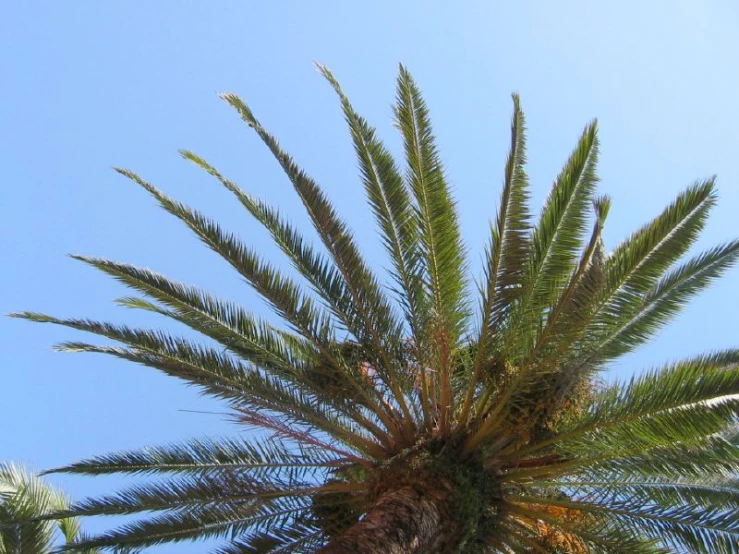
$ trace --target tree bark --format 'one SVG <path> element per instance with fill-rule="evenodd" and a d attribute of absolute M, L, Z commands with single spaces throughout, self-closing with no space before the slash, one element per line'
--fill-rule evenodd
<path fill-rule="evenodd" d="M 372 509 L 358 522 L 351 527 L 341 536 L 319 551 L 319 554 L 431 554 L 437 552 L 447 539 L 442 519 L 443 510 L 438 503 L 443 499 L 438 495 L 422 495 L 412 487 L 408 486 L 388 492 L 379 498 Z"/>

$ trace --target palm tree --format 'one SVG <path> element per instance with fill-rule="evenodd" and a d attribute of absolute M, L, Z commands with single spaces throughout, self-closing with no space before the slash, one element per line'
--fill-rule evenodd
<path fill-rule="evenodd" d="M 0 464 L 0 554 L 44 554 L 52 551 L 60 535 L 69 543 L 79 537 L 79 522 L 74 518 L 65 518 L 57 520 L 37 519 L 52 513 L 66 510 L 69 503 L 63 494 L 52 488 L 38 477 L 19 464 L 5 462 Z"/>
<path fill-rule="evenodd" d="M 529 186 L 525 169 L 524 115 L 514 94 L 511 139 L 499 209 L 491 228 L 482 275 L 473 294 L 456 208 L 435 143 L 426 105 L 407 69 L 400 67 L 394 113 L 405 151 L 405 166 L 400 168 L 367 121 L 357 114 L 329 70 L 318 67 L 338 95 L 358 159 L 362 182 L 390 261 L 389 280 L 381 280 L 364 259 L 350 231 L 320 187 L 290 157 L 238 96 L 224 93 L 223 98 L 256 133 L 282 167 L 306 209 L 323 246 L 317 249 L 276 209 L 245 192 L 197 155 L 185 150 L 181 156 L 213 175 L 266 229 L 297 271 L 300 281 L 282 273 L 213 219 L 171 198 L 129 170 L 117 171 L 142 187 L 231 265 L 285 322 L 277 327 L 237 305 L 145 269 L 105 259 L 75 256 L 143 295 L 119 300 L 123 306 L 151 311 L 192 328 L 210 340 L 203 344 L 158 330 L 145 330 L 84 319 L 62 319 L 28 311 L 15 316 L 103 335 L 118 344 L 105 346 L 69 341 L 58 346 L 63 351 L 103 353 L 153 367 L 226 402 L 236 421 L 263 432 L 241 439 L 209 439 L 102 456 L 60 468 L 60 472 L 91 475 L 118 473 L 158 477 L 116 494 L 80 501 L 58 515 L 152 514 L 78 544 L 99 547 L 149 545 L 217 537 L 227 540 L 218 553 L 361 553 L 660 552 L 739 552 L 739 433 L 731 429 L 739 412 L 739 350 L 724 350 L 677 361 L 612 386 L 597 379 L 607 364 L 644 343 L 694 296 L 737 260 L 739 241 L 728 242 L 681 262 L 704 225 L 716 198 L 713 178 L 688 187 L 664 211 L 606 254 L 601 235 L 611 200 L 596 195 L 597 125 L 589 123 L 555 182 L 536 222 L 527 208 Z"/>

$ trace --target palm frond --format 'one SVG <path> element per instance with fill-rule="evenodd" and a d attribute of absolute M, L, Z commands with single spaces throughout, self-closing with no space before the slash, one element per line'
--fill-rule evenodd
<path fill-rule="evenodd" d="M 133 298 L 121 299 L 120 304 L 159 313 L 180 322 L 218 342 L 238 356 L 281 378 L 316 392 L 322 392 L 327 385 L 342 391 L 346 398 L 362 401 L 363 394 L 356 391 L 357 385 L 367 388 L 357 364 L 346 362 L 340 352 L 332 352 L 339 363 L 340 371 L 333 365 L 319 352 L 305 339 L 284 331 L 278 331 L 263 321 L 257 319 L 237 305 L 217 299 L 201 290 L 174 282 L 162 276 L 145 269 L 106 260 L 73 256 L 107 273 L 131 287 L 154 298 L 172 309 L 165 309 L 155 304 Z M 381 433 L 377 427 L 345 401 L 340 409 L 375 432 Z"/>
<path fill-rule="evenodd" d="M 130 346 L 126 348 L 99 346 L 83 343 L 63 343 L 57 347 L 63 351 L 103 353 L 152 367 L 197 386 L 209 394 L 227 401 L 234 407 L 252 405 L 268 410 L 277 410 L 296 424 L 303 424 L 326 432 L 353 448 L 368 449 L 377 453 L 377 445 L 350 427 L 341 424 L 340 410 L 335 409 L 340 399 L 314 395 L 300 387 L 291 386 L 283 380 L 266 375 L 219 351 L 159 332 L 142 330 L 87 320 L 60 319 L 42 314 L 25 312 L 11 315 L 38 322 L 46 322 L 78 329 L 107 337 Z M 379 429 L 371 425 L 369 429 L 382 440 L 387 436 Z"/>
<path fill-rule="evenodd" d="M 312 343 L 338 372 L 342 373 L 368 406 L 372 406 L 375 413 L 389 429 L 395 429 L 394 414 L 366 393 L 361 384 L 346 371 L 331 346 L 336 330 L 335 323 L 331 317 L 316 306 L 312 299 L 302 293 L 300 288 L 290 279 L 284 276 L 270 265 L 262 261 L 256 253 L 242 245 L 233 235 L 223 232 L 218 224 L 206 218 L 199 213 L 167 197 L 150 184 L 131 172 L 124 170 L 116 170 L 141 186 L 156 198 L 163 208 L 180 219 L 198 235 L 202 241 L 232 265 L 261 296 L 300 334 Z"/>
<path fill-rule="evenodd" d="M 166 308 L 136 299 L 123 299 L 118 302 L 124 305 L 156 312 L 176 320 L 224 345 L 240 357 L 261 367 L 282 374 L 307 371 L 306 364 L 315 363 L 317 353 L 306 340 L 285 331 L 278 331 L 264 321 L 257 318 L 238 305 L 219 299 L 200 289 L 173 281 L 150 270 L 99 258 L 72 256 L 108 274 L 130 287 L 162 303 Z"/>
<path fill-rule="evenodd" d="M 132 172 L 120 169 L 118 172 L 136 183 L 146 190 L 170 213 L 182 221 L 195 232 L 202 241 L 222 257 L 239 272 L 254 289 L 288 322 L 299 332 L 318 346 L 329 341 L 334 328 L 331 320 L 315 306 L 310 298 L 302 294 L 298 286 L 269 265 L 263 262 L 256 253 L 242 245 L 232 234 L 224 232 L 219 225 L 201 214 L 168 197 Z"/>
<path fill-rule="evenodd" d="M 60 536 L 67 542 L 73 542 L 80 534 L 80 524 L 78 518 L 68 517 L 48 517 L 49 515 L 66 509 L 69 501 L 64 494 L 44 482 L 22 465 L 9 462 L 0 462 L 0 552 L 9 554 L 17 552 L 21 554 L 43 553 L 51 550 Z"/>
<path fill-rule="evenodd" d="M 281 471 L 286 468 L 306 469 L 314 471 L 318 468 L 331 468 L 338 464 L 342 459 L 322 449 L 297 445 L 297 449 L 288 449 L 285 444 L 269 439 L 250 438 L 249 440 L 221 438 L 217 439 L 199 439 L 163 447 L 149 447 L 139 450 L 105 455 L 82 461 L 49 471 L 55 473 L 98 475 L 120 473 L 149 475 L 153 474 L 172 473 L 200 475 L 216 469 L 225 471 L 248 472 L 260 475 L 264 472 Z"/>
<path fill-rule="evenodd" d="M 191 512 L 200 508 L 204 513 L 211 507 L 242 509 L 248 514 L 253 514 L 263 505 L 276 498 L 308 496 L 317 489 L 310 480 L 301 481 L 296 474 L 300 471 L 295 468 L 286 468 L 282 472 L 269 475 L 261 475 L 258 480 L 251 477 L 245 472 L 233 472 L 229 471 L 176 477 L 161 481 L 139 485 L 119 492 L 113 495 L 86 499 L 72 504 L 69 509 L 58 514 L 81 516 L 135 514 L 146 511 Z"/>
<path fill-rule="evenodd" d="M 427 107 L 415 82 L 405 67 L 401 66 L 398 74 L 395 111 L 395 122 L 402 136 L 407 165 L 406 178 L 415 201 L 419 240 L 422 246 L 431 300 L 435 316 L 450 328 L 452 346 L 456 344 L 463 331 L 465 317 L 468 311 L 465 295 L 465 252 L 461 238 L 455 204 L 439 158 Z"/>
<path fill-rule="evenodd" d="M 528 181 L 524 168 L 526 159 L 525 150 L 525 122 L 518 95 L 513 95 L 514 109 L 511 124 L 511 145 L 506 164 L 503 189 L 495 225 L 491 227 L 491 235 L 486 251 L 486 258 L 481 305 L 480 328 L 472 370 L 472 378 L 468 387 L 460 419 L 465 420 L 471 405 L 475 389 L 483 370 L 483 364 L 489 354 L 489 341 L 498 339 L 497 334 L 511 304 L 522 293 L 524 269 L 530 245 L 529 240 Z"/>
<path fill-rule="evenodd" d="M 279 526 L 273 526 L 266 530 L 253 532 L 242 538 L 233 541 L 227 546 L 218 550 L 215 554 L 300 554 L 307 551 L 313 551 L 325 542 L 324 533 L 319 529 L 299 521 L 289 521 Z"/>
<path fill-rule="evenodd" d="M 418 341 L 422 341 L 424 335 L 426 292 L 422 287 L 421 269 L 423 260 L 420 256 L 418 230 L 415 226 L 413 204 L 408 189 L 393 158 L 377 136 L 376 131 L 365 119 L 356 112 L 331 72 L 324 66 L 318 65 L 319 70 L 332 86 L 339 97 L 346 121 L 349 127 L 366 194 L 382 234 L 382 240 L 394 267 L 393 277 L 399 288 L 398 299 L 404 308 L 410 332 Z"/>
<path fill-rule="evenodd" d="M 655 219 L 641 228 L 620 244 L 607 259 L 607 294 L 603 300 L 611 303 L 609 307 L 604 307 L 606 313 L 610 313 L 609 308 L 613 310 L 617 309 L 621 295 L 648 291 L 669 266 L 683 255 L 694 242 L 705 224 L 711 209 L 716 204 L 715 179 L 711 179 L 695 183 L 684 191 Z"/>
<path fill-rule="evenodd" d="M 644 536 L 656 539 L 678 550 L 685 549 L 690 552 L 703 553 L 721 552 L 734 553 L 739 552 L 739 524 L 734 514 L 719 507 L 706 508 L 698 506 L 683 505 L 678 507 L 655 504 L 641 504 L 632 500 L 623 500 L 619 498 L 572 500 L 548 497 L 520 496 L 518 501 L 576 510 L 586 514 L 600 515 L 632 527 Z"/>
<path fill-rule="evenodd" d="M 692 297 L 708 287 L 717 278 L 736 263 L 739 253 L 739 241 L 732 242 L 715 247 L 698 255 L 672 270 L 662 277 L 652 289 L 648 291 L 632 309 L 625 309 L 615 323 L 595 346 L 587 363 L 594 363 L 592 358 L 610 360 L 631 351 L 636 347 L 644 343 L 681 310 Z"/>
<path fill-rule="evenodd" d="M 543 408 L 530 412 L 528 427 L 534 428 L 546 423 L 577 390 L 584 380 L 581 367 L 560 366 L 560 360 L 568 356 L 570 347 L 581 335 L 591 319 L 596 301 L 605 283 L 602 240 L 601 235 L 610 205 L 608 196 L 594 200 L 595 220 L 590 239 L 566 286 L 550 310 L 530 352 L 522 362 L 517 374 L 504 397 L 510 397 L 509 403 L 515 406 L 527 405 L 532 395 Z"/>
<path fill-rule="evenodd" d="M 415 201 L 417 224 L 432 312 L 430 326 L 430 353 L 421 359 L 438 367 L 438 377 L 430 388 L 435 391 L 441 429 L 446 429 L 454 409 L 454 397 L 452 389 L 452 355 L 466 330 L 466 321 L 469 311 L 466 295 L 465 252 L 460 233 L 455 204 L 440 161 L 426 105 L 415 82 L 407 70 L 401 65 L 398 76 L 395 111 L 395 123 L 402 136 L 407 165 L 406 178 Z"/>
<path fill-rule="evenodd" d="M 401 327 L 396 320 L 392 307 L 381 290 L 376 278 L 363 259 L 346 224 L 341 220 L 335 210 L 318 185 L 299 168 L 288 154 L 281 149 L 275 138 L 264 129 L 244 102 L 234 94 L 223 94 L 222 98 L 237 111 L 243 120 L 253 129 L 279 162 L 302 201 L 323 243 L 344 279 L 349 294 L 353 299 L 362 322 L 365 333 L 369 333 L 373 346 L 372 353 L 377 357 L 371 361 L 393 393 L 394 397 L 404 414 L 406 423 L 410 421 L 407 403 L 398 385 L 403 379 L 387 353 L 397 347 Z M 408 424 L 405 431 L 410 432 Z"/>
<path fill-rule="evenodd" d="M 367 197 L 380 229 L 383 243 L 393 265 L 392 277 L 396 283 L 396 295 L 403 309 L 407 325 L 413 340 L 413 350 L 417 363 L 422 367 L 426 367 L 425 355 L 430 340 L 429 331 L 428 291 L 424 288 L 423 275 L 424 264 L 413 205 L 407 186 L 392 157 L 376 135 L 376 131 L 353 108 L 334 76 L 326 67 L 319 65 L 319 70 L 332 86 L 339 97 L 346 121 L 349 127 Z M 427 428 L 430 423 L 428 411 L 428 390 L 424 372 L 420 372 L 422 385 L 420 402 Z"/>
<path fill-rule="evenodd" d="M 677 418 L 686 410 L 702 410 L 711 417 L 712 407 L 724 399 L 728 401 L 735 395 L 739 394 L 739 350 L 726 350 L 673 364 L 659 369 L 646 372 L 624 384 L 617 383 L 594 396 L 588 409 L 572 426 L 563 428 L 556 436 L 533 444 L 517 451 L 517 456 L 528 455 L 556 444 L 562 445 L 590 434 L 602 436 L 604 431 L 645 422 L 649 425 L 648 418 L 660 416 Z M 725 427 L 728 422 L 722 418 Z"/>
<path fill-rule="evenodd" d="M 525 290 L 505 331 L 505 341 L 502 346 L 503 356 L 524 356 L 532 345 L 542 312 L 554 304 L 554 300 L 566 282 L 567 278 L 575 268 L 577 252 L 580 248 L 587 221 L 587 209 L 591 202 L 597 178 L 595 171 L 598 153 L 597 126 L 594 122 L 586 127 L 576 147 L 564 168 L 556 180 L 543 208 L 538 224 L 531 236 L 531 250 L 527 270 Z"/>
<path fill-rule="evenodd" d="M 310 246 L 299 232 L 282 218 L 278 211 L 245 193 L 238 186 L 221 175 L 216 169 L 194 153 L 187 151 L 180 151 L 184 157 L 217 178 L 222 184 L 236 196 L 249 213 L 269 231 L 278 247 L 286 254 L 299 273 L 304 276 L 342 324 L 352 334 L 368 353 L 368 359 L 379 359 L 383 357 L 375 350 L 376 344 L 368 333 L 368 325 L 350 292 L 343 276 L 332 263 Z M 391 345 L 392 336 L 387 335 L 384 348 L 399 349 L 399 344 Z"/>
<path fill-rule="evenodd" d="M 278 502 L 264 504 L 247 501 L 241 504 L 237 503 L 194 508 L 182 511 L 169 512 L 125 525 L 111 531 L 63 547 L 62 551 L 76 551 L 94 548 L 108 548 L 120 545 L 131 547 L 143 548 L 186 541 L 220 538 L 228 538 L 259 526 L 272 526 L 277 527 L 293 517 L 299 517 L 306 512 L 303 507 L 281 508 Z"/>

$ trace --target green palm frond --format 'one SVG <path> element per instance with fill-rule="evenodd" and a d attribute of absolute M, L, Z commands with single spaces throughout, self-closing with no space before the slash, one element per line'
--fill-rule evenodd
<path fill-rule="evenodd" d="M 538 224 L 532 233 L 530 254 L 526 264 L 525 291 L 506 330 L 505 341 L 502 347 L 504 356 L 515 356 L 525 355 L 532 344 L 540 323 L 541 313 L 552 305 L 558 293 L 565 285 L 566 279 L 574 268 L 587 221 L 587 214 L 597 180 L 595 170 L 598 154 L 597 125 L 593 122 L 585 128 L 576 148 L 555 182 L 543 208 Z"/>
<path fill-rule="evenodd" d="M 3 462 L 0 466 L 0 554 L 44 554 L 52 551 L 59 538 L 71 543 L 81 534 L 79 520 L 75 517 L 57 517 L 49 519 L 40 519 L 47 515 L 67 509 L 68 501 L 63 494 L 46 483 L 23 466 L 15 463 Z"/>
<path fill-rule="evenodd" d="M 387 351 L 396 349 L 396 339 L 400 332 L 400 325 L 395 316 L 392 308 L 373 274 L 362 257 L 347 226 L 339 217 L 335 210 L 318 185 L 299 168 L 289 155 L 282 150 L 274 137 L 264 129 L 244 102 L 234 94 L 223 94 L 222 98 L 237 111 L 242 119 L 253 129 L 277 159 L 298 194 L 322 241 L 344 279 L 348 293 L 354 300 L 358 314 L 362 321 L 364 332 L 368 334 L 373 347 L 369 352 L 377 372 L 383 378 L 403 413 L 405 423 L 410 422 L 410 415 L 406 401 L 399 384 L 401 380 L 397 366 L 391 362 Z M 406 426 L 405 432 L 411 432 L 410 427 Z"/>
<path fill-rule="evenodd" d="M 580 372 L 570 367 L 561 370 L 559 361 L 568 355 L 571 345 L 581 336 L 591 319 L 594 309 L 593 305 L 604 287 L 605 275 L 601 235 L 610 206 L 610 198 L 604 197 L 594 200 L 595 220 L 590 239 L 559 298 L 547 313 L 546 320 L 537 334 L 534 346 L 521 364 L 520 376 L 511 388 L 514 404 L 524 401 L 527 395 L 535 394 L 549 408 L 531 419 L 529 426 L 541 425 L 555 412 L 561 408 L 561 404 L 584 379 Z M 523 394 L 524 400 L 518 399 Z"/>
<path fill-rule="evenodd" d="M 506 312 L 511 303 L 521 292 L 523 285 L 524 269 L 530 243 L 530 218 L 527 204 L 529 197 L 527 176 L 524 167 L 526 161 L 525 120 L 518 95 L 513 95 L 514 111 L 511 124 L 511 145 L 505 168 L 504 184 L 497 219 L 491 230 L 491 237 L 488 249 L 486 274 L 487 292 L 484 298 L 490 305 L 490 314 L 484 309 L 482 319 L 489 326 L 493 324 L 498 325 L 504 320 Z M 491 333 L 495 333 L 497 329 L 493 328 Z"/>
<path fill-rule="evenodd" d="M 401 65 L 397 82 L 395 113 L 395 123 L 402 136 L 406 161 L 406 178 L 414 199 L 419 240 L 423 259 L 430 305 L 428 351 L 420 360 L 438 368 L 438 375 L 429 386 L 439 412 L 439 424 L 444 430 L 448 427 L 455 401 L 452 390 L 453 354 L 467 328 L 466 322 L 469 311 L 467 304 L 465 271 L 466 267 L 465 252 L 461 237 L 455 205 L 438 153 L 427 107 L 414 80 L 406 69 Z"/>
<path fill-rule="evenodd" d="M 274 499 L 286 497 L 307 496 L 315 492 L 317 487 L 297 479 L 295 469 L 283 471 L 276 475 L 266 476 L 262 475 L 258 481 L 243 472 L 222 472 L 185 477 L 172 478 L 162 482 L 144 484 L 120 492 L 110 496 L 84 500 L 71 505 L 68 512 L 87 516 L 100 515 L 135 514 L 144 511 L 160 511 L 164 510 L 190 512 L 195 509 L 203 509 L 203 513 L 213 507 L 245 509 L 245 515 L 253 514 L 262 504 Z"/>
<path fill-rule="evenodd" d="M 195 232 L 202 241 L 231 264 L 257 292 L 270 303 L 277 313 L 293 326 L 296 330 L 319 347 L 326 344 L 329 340 L 335 324 L 328 316 L 319 309 L 309 297 L 301 293 L 300 287 L 268 264 L 262 261 L 256 253 L 239 242 L 235 236 L 222 230 L 218 224 L 199 213 L 167 197 L 154 187 L 133 173 L 126 170 L 116 170 L 121 174 L 130 179 L 146 190 L 169 212 L 182 221 Z"/>
<path fill-rule="evenodd" d="M 610 200 L 607 196 L 594 200 L 595 220 L 590 239 L 555 305 L 549 310 L 544 326 L 538 334 L 532 351 L 523 365 L 527 366 L 537 362 L 545 355 L 556 360 L 560 357 L 558 352 L 562 347 L 562 341 L 568 346 L 588 322 L 593 303 L 603 287 L 605 280 L 604 276 L 605 270 L 602 258 L 602 246 L 601 235 L 610 206 Z"/>
<path fill-rule="evenodd" d="M 174 319 L 225 345 L 237 355 L 265 369 L 284 375 L 304 371 L 306 362 L 315 362 L 316 350 L 304 339 L 284 331 L 279 331 L 251 314 L 238 305 L 215 298 L 205 291 L 173 281 L 146 269 L 107 260 L 75 256 L 74 257 L 108 274 L 137 291 L 143 293 L 164 306 L 134 298 L 121 299 L 118 303 L 131 307 L 152 311 Z"/>
<path fill-rule="evenodd" d="M 714 179 L 709 179 L 695 184 L 684 191 L 654 220 L 637 231 L 625 241 L 618 245 L 608 259 L 607 269 L 608 277 L 608 294 L 604 300 L 613 303 L 611 307 L 619 304 L 619 294 L 625 295 L 631 292 L 646 292 L 669 266 L 688 250 L 704 226 L 711 208 L 715 205 L 716 199 Z"/>
<path fill-rule="evenodd" d="M 67 545 L 61 551 L 75 551 L 86 548 L 101 548 L 106 549 L 120 545 L 136 548 L 142 548 L 199 539 L 227 538 L 258 526 L 270 529 L 278 529 L 292 517 L 298 517 L 307 510 L 296 508 L 281 508 L 277 502 L 273 505 L 251 504 L 246 502 L 187 509 L 182 512 L 172 512 L 131 523 L 81 543 Z"/>
<path fill-rule="evenodd" d="M 384 357 L 384 350 L 376 350 L 378 345 L 371 336 L 367 336 L 368 322 L 364 320 L 363 309 L 357 305 L 343 276 L 332 264 L 310 246 L 299 232 L 282 218 L 277 210 L 246 194 L 235 184 L 224 177 L 213 167 L 200 157 L 190 151 L 181 151 L 182 155 L 217 178 L 225 187 L 234 193 L 241 203 L 271 234 L 276 244 L 288 257 L 300 274 L 308 280 L 317 294 L 325 301 L 341 324 L 349 331 L 368 353 L 379 361 Z M 392 335 L 385 335 L 386 342 L 380 347 L 398 349 L 400 339 L 393 340 Z"/>
<path fill-rule="evenodd" d="M 726 472 L 732 472 L 739 461 L 739 449 L 718 435 L 699 440 L 693 439 L 690 445 L 676 444 L 668 446 L 641 448 L 641 453 L 633 455 L 621 451 L 622 457 L 607 455 L 583 465 L 583 469 L 577 475 L 577 479 L 588 479 L 595 475 L 595 479 L 609 479 L 616 483 L 623 481 L 627 477 L 641 477 L 647 479 L 662 479 L 677 482 L 687 479 L 698 479 L 703 480 L 723 477 Z"/>
<path fill-rule="evenodd" d="M 406 177 L 415 202 L 419 229 L 418 234 L 422 246 L 428 280 L 429 292 L 435 315 L 449 328 L 452 347 L 459 341 L 467 311 L 465 293 L 465 265 L 464 252 L 454 203 L 436 147 L 427 107 L 414 80 L 402 65 L 399 71 L 396 96 L 395 121 L 403 139 L 407 167 Z"/>
<path fill-rule="evenodd" d="M 166 309 L 141 299 L 129 298 L 118 300 L 122 305 L 152 311 L 178 321 L 224 345 L 236 355 L 283 379 L 296 383 L 313 391 L 321 390 L 328 385 L 341 390 L 343 394 L 356 400 L 357 396 L 351 392 L 361 379 L 355 367 L 342 363 L 340 373 L 322 371 L 320 362 L 328 359 L 305 340 L 284 331 L 279 331 L 262 321 L 258 320 L 238 306 L 214 298 L 206 292 L 174 282 L 148 270 L 105 260 L 74 256 L 79 260 L 84 261 L 118 279 L 136 290 L 147 294 L 172 309 Z M 342 409 L 377 431 L 377 427 L 371 424 L 353 408 L 345 405 Z"/>
<path fill-rule="evenodd" d="M 518 95 L 513 95 L 514 110 L 511 123 L 511 145 L 506 164 L 503 190 L 495 224 L 491 228 L 491 236 L 486 252 L 483 292 L 481 301 L 480 330 L 472 370 L 472 377 L 463 406 L 461 420 L 466 420 L 475 388 L 482 374 L 484 364 L 489 354 L 489 344 L 499 339 L 500 326 L 505 321 L 510 304 L 522 293 L 525 262 L 530 245 L 529 233 L 530 227 L 528 208 L 528 182 L 524 167 L 526 159 L 525 150 L 525 121 Z"/>
<path fill-rule="evenodd" d="M 343 399 L 316 395 L 293 386 L 281 376 L 277 378 L 266 375 L 219 351 L 159 332 L 134 329 L 86 320 L 64 320 L 33 313 L 20 313 L 13 316 L 40 322 L 53 323 L 97 334 L 127 344 L 130 348 L 98 346 L 82 343 L 63 343 L 57 347 L 64 351 L 104 353 L 152 367 L 199 387 L 209 394 L 230 402 L 233 408 L 249 405 L 268 410 L 277 409 L 295 423 L 307 425 L 312 428 L 321 429 L 353 448 L 374 450 L 374 445 L 365 436 L 340 423 L 341 410 L 336 407 Z M 371 430 L 384 438 L 377 426 L 371 426 Z"/>
<path fill-rule="evenodd" d="M 330 468 L 344 462 L 343 458 L 319 448 L 304 446 L 294 451 L 287 449 L 284 444 L 270 440 L 262 440 L 255 438 L 245 440 L 220 438 L 192 440 L 179 444 L 163 447 L 153 447 L 129 452 L 110 454 L 82 461 L 52 471 L 59 473 L 98 475 L 117 473 L 142 474 L 156 474 L 177 473 L 199 475 L 217 468 L 226 471 L 248 471 L 259 474 L 291 468 L 313 472 L 317 468 Z"/>
<path fill-rule="evenodd" d="M 319 548 L 322 543 L 322 533 L 320 529 L 309 525 L 292 521 L 287 521 L 275 528 L 251 533 L 247 536 L 232 542 L 227 546 L 218 550 L 216 554 L 297 554 Z"/>
<path fill-rule="evenodd" d="M 716 200 L 713 179 L 692 185 L 678 197 L 663 213 L 619 245 L 608 257 L 606 264 L 606 283 L 600 296 L 596 301 L 589 331 L 583 338 L 582 343 L 576 350 L 594 350 L 586 363 L 591 364 L 598 361 L 600 344 L 611 337 L 622 333 L 621 327 L 630 326 L 632 318 L 639 317 L 644 310 L 645 296 L 650 296 L 669 267 L 681 257 L 695 240 Z M 725 264 L 715 264 L 717 269 L 708 273 L 701 283 L 707 284 L 714 277 L 720 273 L 720 269 L 731 263 L 731 254 L 727 254 Z M 713 265 L 717 260 L 711 259 L 708 266 Z"/>
<path fill-rule="evenodd" d="M 714 506 L 710 508 L 689 505 L 673 506 L 643 504 L 636 499 L 624 501 L 618 497 L 572 500 L 522 495 L 516 498 L 518 502 L 576 510 L 587 515 L 600 516 L 622 524 L 622 529 L 628 527 L 632 534 L 636 533 L 659 541 L 679 551 L 706 553 L 723 552 L 736 552 L 739 527 L 735 514 Z"/>
<path fill-rule="evenodd" d="M 561 428 L 557 436 L 529 445 L 517 452 L 517 456 L 526 455 L 537 452 L 554 445 L 566 445 L 571 440 L 582 440 L 585 448 L 589 450 L 589 441 L 606 436 L 605 432 L 611 429 L 617 430 L 649 421 L 648 418 L 661 416 L 678 418 L 685 410 L 701 410 L 713 416 L 712 406 L 723 400 L 731 401 L 733 396 L 739 394 L 739 350 L 728 350 L 676 363 L 666 367 L 644 373 L 625 384 L 618 383 L 605 389 L 593 398 L 587 410 L 572 425 Z"/>
<path fill-rule="evenodd" d="M 398 287 L 397 297 L 403 308 L 409 330 L 419 340 L 428 334 L 425 307 L 428 291 L 424 289 L 421 270 L 423 262 L 419 240 L 419 230 L 415 224 L 413 203 L 408 189 L 390 153 L 377 137 L 376 130 L 368 124 L 366 120 L 355 111 L 334 76 L 326 67 L 319 65 L 319 70 L 331 85 L 339 97 L 355 149 L 366 194 L 382 234 L 382 240 L 394 267 L 392 276 Z M 416 346 L 417 356 L 424 351 L 424 346 L 420 343 Z"/>
<path fill-rule="evenodd" d="M 668 321 L 679 312 L 690 298 L 707 287 L 729 268 L 735 264 L 739 255 L 739 241 L 733 241 L 724 245 L 715 247 L 693 258 L 664 275 L 640 300 L 632 310 L 625 309 L 618 321 L 609 331 L 609 335 L 602 338 L 602 342 L 598 343 L 596 353 L 606 359 L 613 359 L 630 351 L 650 338 Z"/>
<path fill-rule="evenodd" d="M 118 304 L 150 312 L 197 332 L 185 338 L 163 331 L 21 311 L 14 316 L 91 333 L 114 343 L 62 342 L 60 350 L 106 354 L 157 369 L 227 403 L 232 422 L 260 433 L 238 438 L 203 439 L 94 457 L 53 471 L 83 475 L 126 475 L 142 480 L 124 490 L 23 516 L 23 524 L 46 530 L 52 521 L 108 515 L 136 517 L 110 531 L 87 537 L 69 522 L 66 551 L 144 548 L 204 539 L 221 539 L 220 554 L 399 552 L 413 554 L 739 553 L 739 350 L 729 349 L 674 362 L 606 387 L 596 376 L 612 361 L 642 344 L 738 260 L 739 241 L 729 241 L 684 260 L 717 200 L 713 178 L 685 189 L 662 213 L 609 252 L 602 235 L 612 200 L 596 194 L 597 126 L 589 123 L 552 187 L 537 222 L 531 222 L 526 161 L 525 120 L 518 96 L 514 94 L 510 145 L 497 215 L 490 228 L 478 298 L 472 296 L 456 204 L 436 146 L 427 106 L 407 69 L 399 69 L 394 114 L 403 147 L 404 163 L 397 162 L 374 128 L 356 111 L 330 70 L 317 67 L 336 92 L 357 158 L 361 181 L 389 260 L 388 278 L 374 274 L 344 221 L 319 185 L 301 169 L 235 94 L 222 95 L 276 158 L 303 204 L 320 240 L 315 245 L 276 207 L 255 198 L 198 155 L 183 149 L 182 156 L 215 178 L 265 228 L 297 273 L 288 277 L 266 261 L 248 243 L 198 211 L 171 198 L 130 171 L 117 170 L 143 188 L 231 266 L 282 320 L 271 324 L 238 304 L 143 268 L 95 257 L 73 256 L 134 290 Z M 0 487 L 0 518 L 7 518 L 3 505 L 9 493 Z"/>
<path fill-rule="evenodd" d="M 353 108 L 334 76 L 326 67 L 318 65 L 319 70 L 332 86 L 339 97 L 351 135 L 358 161 L 366 194 L 382 234 L 382 240 L 393 265 L 392 277 L 397 285 L 396 295 L 404 313 L 408 329 L 415 340 L 413 346 L 414 357 L 421 366 L 426 365 L 426 354 L 431 340 L 428 313 L 429 292 L 424 286 L 422 273 L 423 261 L 418 228 L 415 221 L 415 213 L 408 189 L 392 157 L 376 136 L 376 132 Z M 426 426 L 431 425 L 427 408 L 429 391 L 425 376 L 422 372 L 421 408 Z"/>

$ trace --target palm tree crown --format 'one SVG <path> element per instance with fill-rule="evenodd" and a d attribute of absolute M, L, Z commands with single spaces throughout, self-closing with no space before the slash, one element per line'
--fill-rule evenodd
<path fill-rule="evenodd" d="M 601 235 L 609 210 L 610 198 L 596 195 L 597 125 L 587 125 L 534 222 L 528 209 L 529 185 L 525 169 L 525 124 L 518 97 L 514 95 L 510 146 L 497 216 L 492 224 L 477 293 L 472 293 L 456 209 L 432 132 L 427 108 L 411 75 L 400 67 L 394 116 L 404 147 L 404 167 L 399 166 L 367 121 L 357 114 L 330 72 L 318 67 L 338 95 L 350 131 L 366 195 L 390 261 L 390 287 L 367 264 L 350 231 L 320 187 L 290 157 L 238 96 L 224 93 L 223 98 L 257 134 L 282 167 L 304 205 L 323 246 L 315 247 L 276 209 L 246 193 L 192 151 L 181 155 L 213 176 L 263 225 L 300 275 L 300 282 L 280 272 L 240 239 L 203 214 L 171 198 L 132 172 L 117 170 L 142 187 L 224 259 L 256 290 L 285 322 L 276 327 L 235 304 L 145 269 L 104 259 L 74 256 L 142 294 L 119 300 L 123 306 L 151 311 L 190 327 L 211 340 L 199 343 L 160 331 L 25 312 L 15 316 L 84 330 L 116 341 L 111 347 L 67 341 L 60 350 L 102 353 L 150 366 L 194 385 L 227 403 L 237 422 L 268 432 L 243 439 L 211 439 L 101 456 L 57 470 L 88 475 L 124 473 L 159 477 L 113 495 L 80 501 L 55 516 L 148 513 L 144 518 L 68 547 L 144 547 L 162 543 L 218 537 L 226 540 L 219 554 L 297 552 L 474 553 L 545 552 L 739 552 L 739 435 L 734 427 L 739 409 L 739 350 L 720 351 L 672 363 L 610 387 L 597 382 L 597 374 L 612 361 L 644 343 L 695 294 L 706 287 L 738 258 L 739 241 L 728 242 L 681 262 L 701 230 L 716 199 L 713 178 L 690 186 L 656 217 L 606 254 Z"/>

